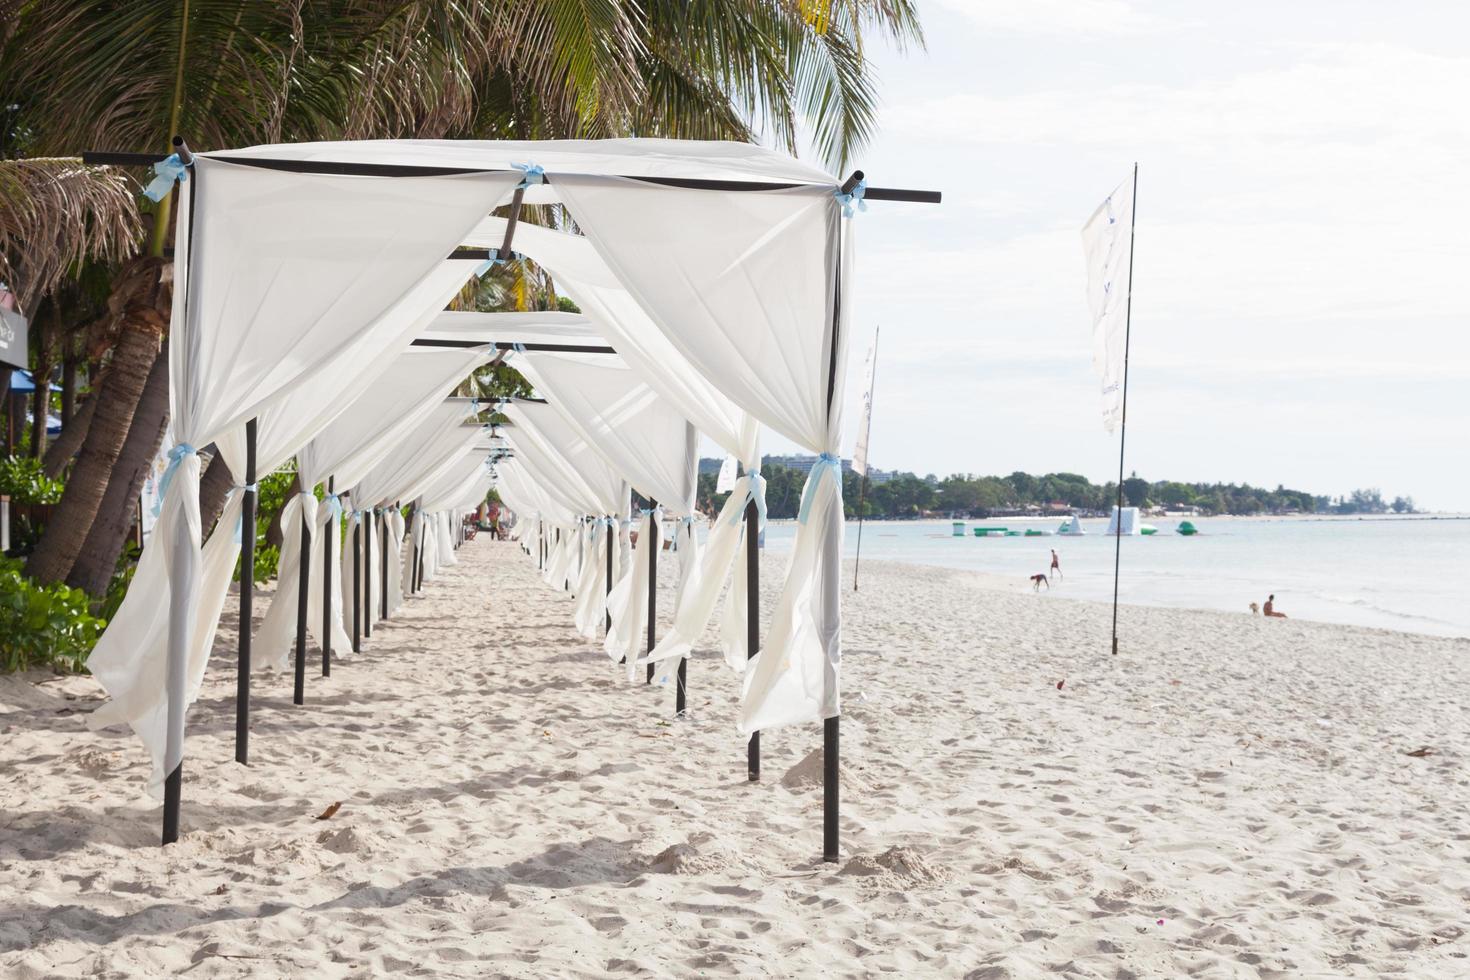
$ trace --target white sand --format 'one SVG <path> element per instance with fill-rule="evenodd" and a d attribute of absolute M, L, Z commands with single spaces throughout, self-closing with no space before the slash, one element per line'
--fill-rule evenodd
<path fill-rule="evenodd" d="M 1108 607 L 984 589 L 965 573 L 870 562 L 846 609 L 844 864 L 820 863 L 820 786 L 811 780 L 817 725 L 767 734 L 764 783 L 745 782 L 743 743 L 733 729 L 735 681 L 711 654 L 690 665 L 694 721 L 671 723 L 672 690 L 627 687 L 602 653 L 572 634 L 569 599 L 547 591 L 515 546 L 480 541 L 329 680 L 311 671 L 305 708 L 291 706 L 289 675 L 258 681 L 250 768 L 233 760 L 234 626 L 223 628 L 208 682 L 190 718 L 183 841 L 158 849 L 159 809 L 142 795 L 146 764 L 130 734 L 86 732 L 82 717 L 100 695 L 90 678 L 0 679 L 0 976 L 513 976 L 1181 976 L 1470 976 L 1469 642 L 1168 608 L 1125 608 L 1123 656 L 1107 656 Z M 313 818 L 335 800 L 342 810 L 325 822 Z"/>

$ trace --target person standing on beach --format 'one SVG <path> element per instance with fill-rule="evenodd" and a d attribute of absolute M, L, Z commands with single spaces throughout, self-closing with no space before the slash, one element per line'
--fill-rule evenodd
<path fill-rule="evenodd" d="M 1058 578 L 1062 577 L 1059 561 L 1059 557 L 1055 549 L 1051 549 L 1051 559 L 1050 572 L 1055 573 Z"/>
<path fill-rule="evenodd" d="M 1263 609 L 1264 616 L 1270 618 L 1287 618 L 1286 614 L 1278 612 L 1274 608 L 1274 594 L 1271 594 L 1265 603 Z"/>

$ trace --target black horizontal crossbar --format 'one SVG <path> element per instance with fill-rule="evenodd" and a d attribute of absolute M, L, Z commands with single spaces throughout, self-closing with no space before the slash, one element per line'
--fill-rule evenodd
<path fill-rule="evenodd" d="M 491 168 L 474 168 L 287 159 L 215 155 L 211 159 L 242 165 L 293 173 L 391 177 L 446 176 L 506 172 Z M 769 191 L 795 189 L 814 185 L 791 182 L 776 182 L 645 176 L 623 176 L 619 178 L 672 187 L 727 191 Z M 154 154 L 88 151 L 82 154 L 83 163 L 94 165 L 146 166 L 165 160 L 166 154 Z M 865 200 L 923 203 L 941 203 L 941 192 L 920 190 L 867 187 L 864 193 Z M 542 178 L 549 184 L 554 183 L 553 175 Z"/>
<path fill-rule="evenodd" d="M 440 339 L 420 338 L 412 341 L 411 346 L 462 349 L 467 349 L 490 346 L 502 351 L 513 351 L 517 345 L 513 342 L 498 342 L 452 339 Z M 617 354 L 616 350 L 608 346 L 580 345 L 547 343 L 524 343 L 519 346 L 526 352 Z"/>

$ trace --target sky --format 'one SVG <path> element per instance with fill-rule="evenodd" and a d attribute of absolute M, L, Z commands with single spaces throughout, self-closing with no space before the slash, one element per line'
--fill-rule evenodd
<path fill-rule="evenodd" d="M 858 161 L 872 185 L 941 190 L 941 206 L 874 202 L 859 216 L 845 451 L 855 442 L 860 366 L 875 327 L 882 326 L 870 458 L 874 466 L 926 474 L 1076 471 L 1098 482 L 1117 478 L 1118 438 L 1103 431 L 1091 348 L 1080 226 L 1139 163 L 1126 468 L 1152 480 L 1246 482 L 1337 495 L 1364 486 L 1413 497 L 1421 508 L 1470 511 L 1470 453 L 1465 440 L 1470 373 L 1470 91 L 1470 5 L 1446 3 L 1295 2 L 1171 3 L 1112 0 L 920 0 L 928 51 L 874 50 L 883 100 L 876 137 Z M 790 444 L 768 433 L 766 452 L 790 451 Z"/>

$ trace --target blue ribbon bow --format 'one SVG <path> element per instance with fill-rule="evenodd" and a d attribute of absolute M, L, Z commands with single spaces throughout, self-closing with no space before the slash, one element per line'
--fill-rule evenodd
<path fill-rule="evenodd" d="M 340 519 L 344 511 L 339 494 L 332 493 L 327 496 L 325 502 L 329 511 L 333 516 L 334 519 Z"/>
<path fill-rule="evenodd" d="M 180 159 L 179 154 L 175 153 L 152 165 L 156 175 L 143 191 L 144 195 L 156 203 L 169 193 L 176 182 L 187 182 L 187 167 Z"/>
<path fill-rule="evenodd" d="M 833 191 L 834 196 L 842 206 L 844 218 L 853 218 L 855 206 L 858 211 L 866 212 L 867 206 L 865 200 L 866 178 L 858 182 L 850 193 L 843 193 L 840 188 Z"/>
<path fill-rule="evenodd" d="M 168 454 L 169 462 L 159 483 L 158 498 L 155 502 L 151 512 L 156 517 L 160 516 L 162 504 L 176 472 L 184 457 L 190 455 L 194 455 L 198 452 L 192 445 L 185 443 L 180 443 L 171 448 Z"/>
<path fill-rule="evenodd" d="M 746 501 L 754 501 L 757 508 L 759 530 L 764 530 L 767 522 L 767 506 L 765 490 L 766 482 L 759 472 L 751 471 L 746 473 L 744 478 L 749 481 L 749 489 L 746 496 Z M 732 512 L 727 522 L 734 525 L 743 519 L 744 506 Z"/>
<path fill-rule="evenodd" d="M 840 460 L 832 454 L 822 453 L 810 472 L 803 493 L 798 515 L 799 523 L 807 524 L 810 511 L 816 492 L 824 477 L 830 474 L 837 482 L 839 494 L 841 490 L 841 471 Z"/>
<path fill-rule="evenodd" d="M 534 184 L 544 184 L 544 169 L 539 165 L 531 163 L 513 163 L 512 166 L 516 169 L 522 171 L 524 175 L 522 179 L 517 185 L 517 189 L 525 189 Z"/>

